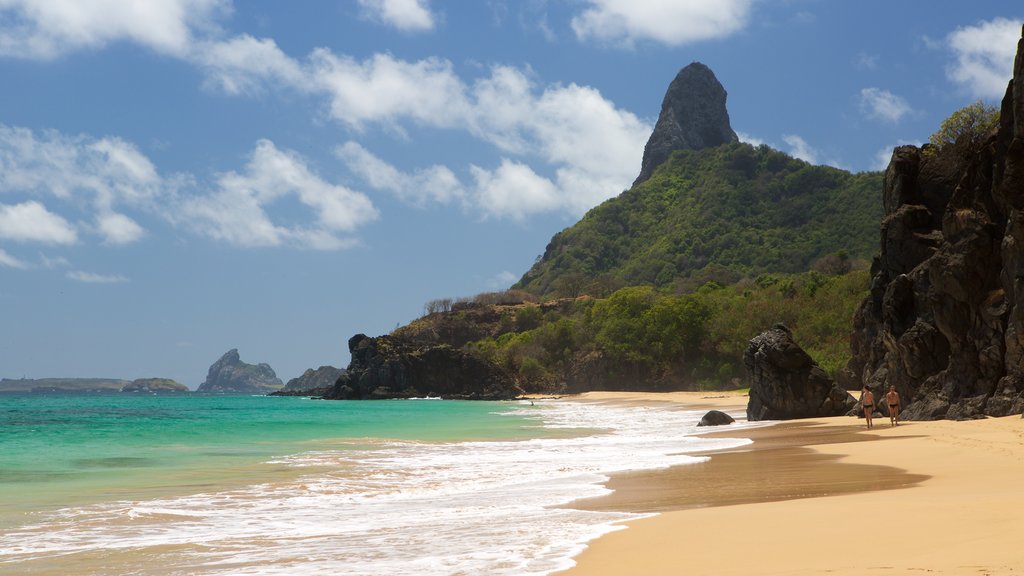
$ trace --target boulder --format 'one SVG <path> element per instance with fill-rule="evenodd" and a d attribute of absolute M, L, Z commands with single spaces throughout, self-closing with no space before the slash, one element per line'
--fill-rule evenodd
<path fill-rule="evenodd" d="M 273 369 L 266 362 L 255 365 L 242 362 L 237 349 L 232 349 L 227 352 L 210 367 L 206 380 L 198 387 L 197 392 L 208 393 L 266 394 L 280 389 L 283 385 L 282 381 L 277 377 Z"/>
<path fill-rule="evenodd" d="M 750 379 L 750 390 L 746 416 L 750 421 L 791 419 L 833 416 L 846 414 L 856 406 L 856 400 L 833 381 L 793 339 L 791 331 L 781 323 L 750 340 L 744 355 L 744 363 Z"/>
<path fill-rule="evenodd" d="M 699 427 L 727 425 L 735 422 L 735 419 L 728 414 L 717 410 L 710 410 L 703 416 L 697 425 Z"/>
<path fill-rule="evenodd" d="M 645 146 L 640 174 L 634 182 L 634 186 L 648 179 L 657 167 L 666 161 L 675 150 L 712 148 L 726 143 L 738 142 L 738 137 L 731 127 L 726 105 L 727 93 L 710 68 L 700 62 L 694 62 L 679 71 L 666 92 L 659 117 L 654 130 Z"/>

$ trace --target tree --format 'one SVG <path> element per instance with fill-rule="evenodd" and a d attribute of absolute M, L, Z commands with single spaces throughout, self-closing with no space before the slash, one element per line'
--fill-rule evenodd
<path fill-rule="evenodd" d="M 931 144 L 935 145 L 940 151 L 951 150 L 962 156 L 969 156 L 978 151 L 990 132 L 999 124 L 999 109 L 993 105 L 986 104 L 980 100 L 952 113 L 929 138 Z"/>

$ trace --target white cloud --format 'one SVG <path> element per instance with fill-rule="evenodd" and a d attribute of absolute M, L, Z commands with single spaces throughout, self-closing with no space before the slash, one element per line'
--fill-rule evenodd
<path fill-rule="evenodd" d="M 45 206 L 35 201 L 30 201 L 19 204 L 11 205 L 0 204 L 0 239 L 22 242 L 37 242 L 46 244 L 67 245 L 75 244 L 77 240 L 77 234 L 73 226 L 60 216 L 49 211 Z"/>
<path fill-rule="evenodd" d="M 817 151 L 808 144 L 804 139 L 797 135 L 783 135 L 783 141 L 790 147 L 789 154 L 794 157 L 805 161 L 811 164 L 817 164 Z"/>
<path fill-rule="evenodd" d="M 487 216 L 505 217 L 521 221 L 531 214 L 555 210 L 563 206 L 563 201 L 556 186 L 549 180 L 537 174 L 527 165 L 503 159 L 498 169 L 492 171 L 475 166 L 470 167 L 476 184 L 476 201 L 480 210 Z"/>
<path fill-rule="evenodd" d="M 64 275 L 68 278 L 79 282 L 88 283 L 110 284 L 125 283 L 129 281 L 128 278 L 121 275 L 104 275 L 81 271 L 69 271 Z"/>
<path fill-rule="evenodd" d="M 349 141 L 335 150 L 336 155 L 344 161 L 350 171 L 358 175 L 371 187 L 378 190 L 387 190 L 403 200 L 418 206 L 423 206 L 429 201 L 446 204 L 464 197 L 465 193 L 456 175 L 448 167 L 437 165 L 410 173 L 402 172 L 371 153 L 357 143 Z"/>
<path fill-rule="evenodd" d="M 27 264 L 16 258 L 0 248 L 0 266 L 12 268 L 23 269 L 28 268 Z"/>
<path fill-rule="evenodd" d="M 104 243 L 114 245 L 123 245 L 133 243 L 144 236 L 144 229 L 133 220 L 127 216 L 117 213 L 109 212 L 99 216 L 97 222 L 97 230 L 105 238 Z"/>
<path fill-rule="evenodd" d="M 324 181 L 309 169 L 304 160 L 293 152 L 279 150 L 270 140 L 261 140 L 257 144 L 243 173 L 229 172 L 218 177 L 216 189 L 209 195 L 190 198 L 183 202 L 182 211 L 185 220 L 196 232 L 243 247 L 295 245 L 300 247 L 329 250 L 351 247 L 354 239 L 339 237 L 338 233 L 348 233 L 378 217 L 378 213 L 366 195 Z M 293 197 L 313 212 L 313 221 L 303 225 L 284 226 L 273 222 L 265 207 L 286 197 Z"/>
<path fill-rule="evenodd" d="M 329 111 L 333 118 L 355 129 L 361 129 L 365 123 L 380 123 L 397 128 L 399 121 L 407 119 L 426 126 L 449 128 L 465 125 L 468 107 L 465 97 L 465 89 L 449 61 L 434 58 L 413 62 L 406 62 L 387 54 L 378 54 L 361 63 L 347 56 L 338 56 L 326 49 L 317 49 L 310 56 L 309 84 L 328 95 L 330 102 Z"/>
<path fill-rule="evenodd" d="M 859 94 L 859 105 L 861 110 L 870 118 L 894 123 L 898 123 L 901 119 L 912 111 L 905 99 L 886 90 L 872 87 L 862 89 Z"/>
<path fill-rule="evenodd" d="M 879 55 L 869 54 L 862 51 L 855 56 L 854 63 L 857 68 L 863 70 L 875 70 L 877 67 L 879 59 Z"/>
<path fill-rule="evenodd" d="M 430 9 L 428 0 L 357 0 L 365 16 L 370 19 L 396 28 L 405 31 L 425 31 L 432 30 L 435 26 L 435 17 Z"/>
<path fill-rule="evenodd" d="M 762 139 L 753 136 L 739 131 L 736 131 L 737 136 L 740 141 L 751 145 L 757 147 L 762 145 L 766 143 L 766 141 Z"/>
<path fill-rule="evenodd" d="M 241 35 L 225 41 L 205 41 L 198 44 L 190 59 L 203 68 L 207 75 L 206 85 L 232 95 L 257 93 L 262 91 L 267 84 L 284 85 L 303 90 L 306 86 L 305 72 L 300 63 L 286 55 L 272 39 L 258 39 L 248 35 Z"/>
<path fill-rule="evenodd" d="M 520 276 L 506 270 L 500 272 L 491 278 L 485 281 L 485 285 L 490 289 L 494 290 L 507 288 L 519 280 Z"/>
<path fill-rule="evenodd" d="M 194 31 L 214 28 L 213 19 L 230 10 L 230 3 L 226 0 L 147 0 L 143 2 L 135 0 L 2 0 L 0 4 L 0 22 L 6 23 L 0 30 L 0 55 L 32 59 L 52 59 L 76 50 L 97 49 L 116 41 L 130 41 L 167 55 L 182 56 L 189 51 Z"/>
<path fill-rule="evenodd" d="M 647 0 L 640 2 L 633 0 L 585 0 L 586 8 L 572 19 L 571 25 L 579 39 L 584 40 L 592 38 L 630 46 L 638 40 L 650 40 L 672 46 L 726 37 L 744 28 L 748 21 L 752 0 L 718 0 L 711 2 L 704 0 Z"/>
<path fill-rule="evenodd" d="M 1021 32 L 1021 19 L 996 18 L 989 21 L 983 21 L 974 26 L 960 27 L 946 37 L 949 48 L 956 54 L 956 62 L 947 67 L 947 77 L 967 90 L 973 96 L 981 98 L 1000 99 L 1005 93 L 1009 81 L 1012 76 L 1015 51 Z"/>

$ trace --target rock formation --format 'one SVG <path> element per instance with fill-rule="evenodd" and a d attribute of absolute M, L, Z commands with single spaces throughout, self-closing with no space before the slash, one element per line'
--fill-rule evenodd
<path fill-rule="evenodd" d="M 265 394 L 279 389 L 284 385 L 269 365 L 265 363 L 255 365 L 242 362 L 237 349 L 232 349 L 226 353 L 209 368 L 207 379 L 198 387 L 197 392 L 214 393 L 230 393 Z"/>
<path fill-rule="evenodd" d="M 137 379 L 121 388 L 121 392 L 140 393 L 174 393 L 187 392 L 188 388 L 184 385 L 177 382 L 171 379 L 163 378 L 146 378 L 142 379 Z"/>
<path fill-rule="evenodd" d="M 793 339 L 790 329 L 781 324 L 777 324 L 770 329 L 750 340 L 743 359 L 749 376 L 751 385 L 747 410 L 748 421 L 779 420 L 832 416 L 847 414 L 856 404 L 856 400 L 832 380 Z"/>
<path fill-rule="evenodd" d="M 499 367 L 446 344 L 417 344 L 405 338 L 393 336 L 382 336 L 373 338 L 358 333 L 349 340 L 349 348 L 352 358 L 347 371 L 324 397 L 330 399 L 372 399 L 434 397 L 449 399 L 500 400 L 512 399 L 522 393 L 508 374 Z"/>
<path fill-rule="evenodd" d="M 301 376 L 292 379 L 287 382 L 281 392 L 303 392 L 307 391 L 314 392 L 321 394 L 320 390 L 325 390 L 331 388 L 337 381 L 340 376 L 346 372 L 344 369 L 338 368 L 331 366 L 321 366 L 315 370 L 313 369 L 307 369 Z"/>
<path fill-rule="evenodd" d="M 666 161 L 674 150 L 710 148 L 739 140 L 731 127 L 726 106 L 727 93 L 710 69 L 702 63 L 694 62 L 680 70 L 666 92 L 659 117 L 654 130 L 645 147 L 640 174 L 634 182 L 634 186 L 648 179 L 657 167 Z"/>
<path fill-rule="evenodd" d="M 726 425 L 733 423 L 735 419 L 723 412 L 716 410 L 710 410 L 703 416 L 697 425 L 698 427 L 702 427 Z"/>
<path fill-rule="evenodd" d="M 850 375 L 879 394 L 893 384 L 904 400 L 903 419 L 961 419 L 1019 413 L 1024 405 L 1024 38 L 1018 45 L 1014 74 L 1001 105 L 999 125 L 980 148 L 965 158 L 949 148 L 902 146 L 896 149 L 884 176 L 884 217 L 881 228 L 881 252 L 873 261 L 870 293 L 855 314 Z"/>

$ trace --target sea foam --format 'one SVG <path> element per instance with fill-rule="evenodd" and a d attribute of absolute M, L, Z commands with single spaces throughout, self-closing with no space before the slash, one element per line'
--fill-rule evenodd
<path fill-rule="evenodd" d="M 539 428 L 555 429 L 565 437 L 512 441 L 431 443 L 362 439 L 330 444 L 333 449 L 301 453 L 272 461 L 277 466 L 307 470 L 296 481 L 253 485 L 249 488 L 146 501 L 120 502 L 67 509 L 5 534 L 0 559 L 1 571 L 32 570 L 36 564 L 77 566 L 76 574 L 90 573 L 86 559 L 103 557 L 94 574 L 115 568 L 149 574 L 358 575 L 541 575 L 568 568 L 587 542 L 642 514 L 582 511 L 563 506 L 575 500 L 609 493 L 603 484 L 613 472 L 654 469 L 703 461 L 702 452 L 747 444 L 743 439 L 713 439 L 694 436 L 701 413 L 663 404 L 631 406 L 571 401 L 536 401 L 501 414 L 527 417 Z"/>

